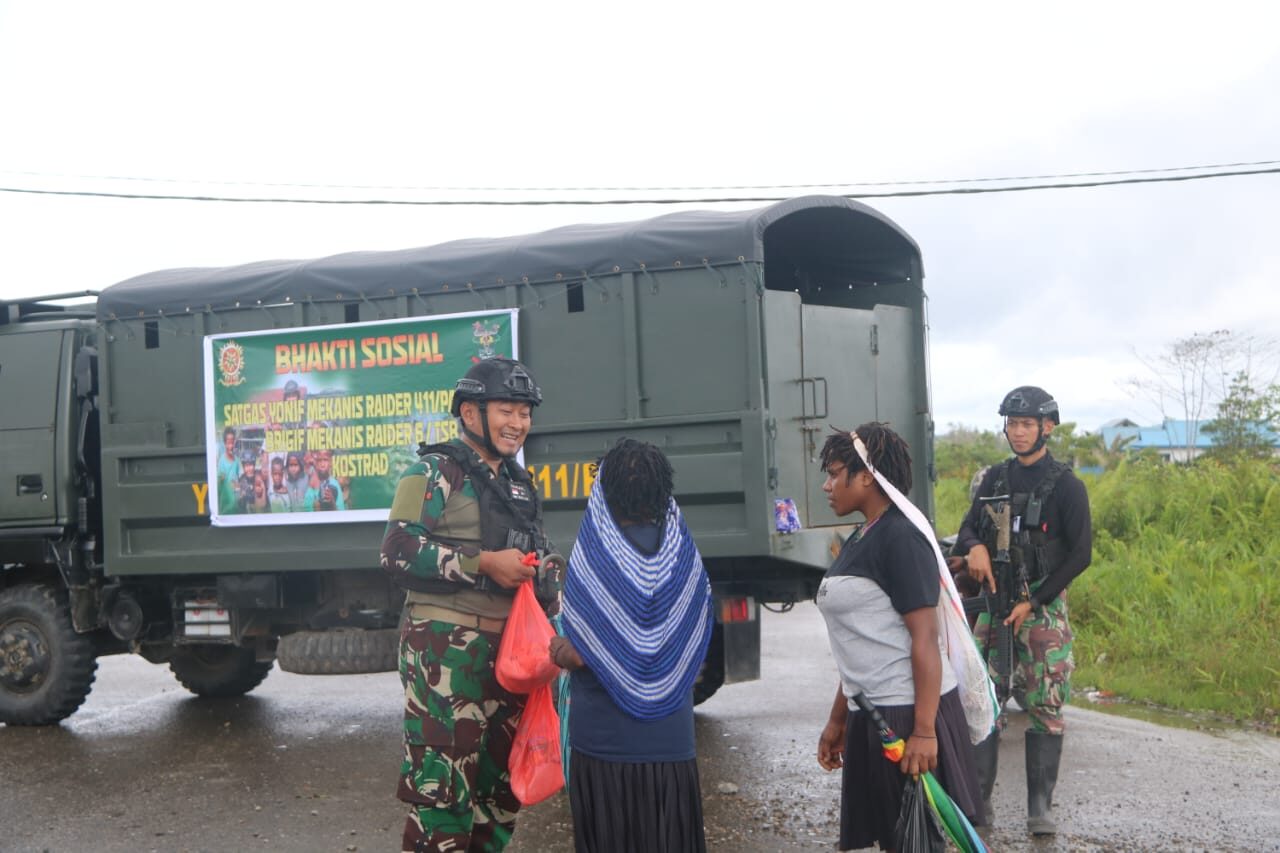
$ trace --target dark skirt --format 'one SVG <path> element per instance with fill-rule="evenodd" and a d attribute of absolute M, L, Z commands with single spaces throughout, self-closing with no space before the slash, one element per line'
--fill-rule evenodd
<path fill-rule="evenodd" d="M 678 762 L 626 763 L 605 761 L 574 751 L 570 761 L 569 792 L 577 853 L 702 853 L 706 850 L 701 793 L 696 759 Z"/>
<path fill-rule="evenodd" d="M 868 716 L 860 711 L 852 711 L 848 716 L 842 777 L 840 850 L 860 849 L 879 843 L 882 848 L 894 848 L 894 829 L 899 813 L 904 785 L 908 778 L 897 765 L 884 756 L 879 735 Z M 941 697 L 935 728 L 938 741 L 938 766 L 932 773 L 974 826 L 980 825 L 983 819 L 981 792 L 963 710 L 956 689 Z M 914 705 L 901 706 L 881 706 L 879 710 L 892 730 L 905 740 L 914 728 Z"/>

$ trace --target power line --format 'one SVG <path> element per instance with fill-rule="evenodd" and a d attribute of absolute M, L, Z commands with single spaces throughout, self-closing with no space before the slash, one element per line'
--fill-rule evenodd
<path fill-rule="evenodd" d="M 183 179 L 164 177 L 137 177 L 114 175 L 86 175 L 29 171 L 0 170 L 0 174 L 84 180 L 97 180 L 151 183 L 203 184 L 217 186 L 280 187 L 291 188 L 452 192 L 698 192 L 732 190 L 792 190 L 846 187 L 873 187 L 1058 180 L 1097 177 L 1112 177 L 1163 173 L 1237 169 L 1249 167 L 1280 166 L 1280 159 L 1140 169 L 966 178 L 898 180 L 894 181 L 855 181 L 781 184 L 612 186 L 482 186 L 347 184 L 292 182 L 213 181 L 199 179 Z"/>
<path fill-rule="evenodd" d="M 123 193 L 76 190 L 49 190 L 15 187 L 0 187 L 0 192 L 26 194 L 80 197 L 236 203 L 352 205 L 418 206 L 597 206 L 699 204 L 780 202 L 790 196 L 752 196 L 673 198 L 557 199 L 317 199 L 277 197 L 244 197 L 205 195 Z M 886 192 L 840 193 L 834 195 L 851 199 L 864 199 L 983 194 L 1179 182 L 1280 173 L 1279 167 L 1152 177 L 1137 177 L 1067 183 L 1039 184 L 993 187 L 965 187 L 930 190 L 902 190 Z M 795 184 L 789 188 L 802 188 Z"/>

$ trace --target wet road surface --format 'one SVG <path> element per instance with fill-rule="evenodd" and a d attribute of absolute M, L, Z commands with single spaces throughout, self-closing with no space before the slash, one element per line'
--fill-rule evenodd
<path fill-rule="evenodd" d="M 232 700 L 197 700 L 167 672 L 136 657 L 104 658 L 87 705 L 62 725 L 48 728 L 0 728 L 0 849 L 3 853 L 103 851 L 397 851 L 404 811 L 392 793 L 399 760 L 400 687 L 395 673 L 364 676 L 297 676 L 275 670 L 252 695 Z M 988 837 L 993 851 L 1280 851 L 1280 739 L 1252 733 L 1187 731 L 1072 707 L 1055 804 L 1060 834 L 1050 841 L 1032 842 L 1026 834 L 1021 742 L 1026 715 L 1012 714 L 995 795 L 998 824 Z M 810 604 L 784 615 L 765 614 L 763 680 L 727 687 L 697 709 L 697 733 L 709 849 L 761 853 L 835 849 L 839 776 L 823 772 L 815 762 L 816 741 L 834 693 L 836 678 L 820 616 Z M 563 794 L 523 812 L 510 852 L 525 853 L 572 850 L 567 798 Z"/>

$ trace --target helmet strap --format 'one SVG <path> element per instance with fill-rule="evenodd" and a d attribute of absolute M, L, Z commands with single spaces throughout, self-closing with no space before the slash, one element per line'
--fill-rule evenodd
<path fill-rule="evenodd" d="M 488 422 L 486 401 L 475 401 L 482 421 L 483 435 L 478 435 L 467 428 L 464 421 L 462 425 L 463 433 L 476 444 L 482 447 L 497 458 L 506 458 L 494 444 L 492 440 Z"/>

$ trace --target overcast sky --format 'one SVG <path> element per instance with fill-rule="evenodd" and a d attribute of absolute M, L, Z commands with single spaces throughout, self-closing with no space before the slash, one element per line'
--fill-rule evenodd
<path fill-rule="evenodd" d="M 1280 160 L 1280 14 L 1271 3 L 875 4 L 843 3 L 582 3 L 4 2 L 0 2 L 0 187 L 137 193 L 339 198 L 568 197 L 568 191 L 444 192 L 434 187 L 696 187 L 843 184 L 1136 170 Z M 913 235 L 923 250 L 929 299 L 933 407 L 940 432 L 955 424 L 996 429 L 998 400 L 1015 384 L 1042 384 L 1059 399 L 1065 418 L 1091 431 L 1115 416 L 1157 422 L 1161 412 L 1120 384 L 1144 370 L 1133 354 L 1159 352 L 1177 338 L 1218 329 L 1273 336 L 1280 325 L 1280 174 L 1104 188 L 868 200 Z M 487 208 L 238 204 L 0 193 L 0 298 L 99 288 L 150 270 L 429 245 L 451 239 L 525 233 L 576 222 L 639 219 L 672 211 L 672 206 Z M 816 190 L 745 190 L 752 195 L 802 195 Z M 581 197 L 636 197 L 639 191 L 603 191 Z M 884 191 L 870 186 L 832 186 L 829 192 Z"/>

